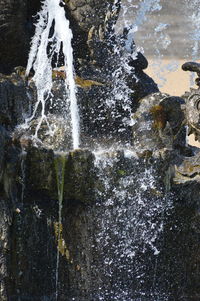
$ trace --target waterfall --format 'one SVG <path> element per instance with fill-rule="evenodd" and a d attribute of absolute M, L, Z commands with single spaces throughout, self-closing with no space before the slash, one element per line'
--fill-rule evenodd
<path fill-rule="evenodd" d="M 51 97 L 52 79 L 52 64 L 55 59 L 58 62 L 61 50 L 63 54 L 64 58 L 65 84 L 66 94 L 68 94 L 70 105 L 71 128 L 73 144 L 73 148 L 75 149 L 79 147 L 79 116 L 76 95 L 76 89 L 74 77 L 73 62 L 73 52 L 71 44 L 72 36 L 72 32 L 69 26 L 69 22 L 66 18 L 64 8 L 60 6 L 58 0 L 44 0 L 41 10 L 38 14 L 38 20 L 36 25 L 35 34 L 32 40 L 26 72 L 27 77 L 33 67 L 34 75 L 32 79 L 37 89 L 37 101 L 34 107 L 32 116 L 26 120 L 27 125 L 35 116 L 41 105 L 41 115 L 35 131 L 35 139 L 43 121 L 48 122 L 45 110 L 46 101 Z M 68 100 L 66 96 L 66 103 Z"/>
<path fill-rule="evenodd" d="M 165 147 L 165 140 L 156 145 L 159 134 L 151 118 L 149 122 L 149 115 L 153 116 L 152 105 L 155 97 L 159 98 L 154 107 L 160 107 L 161 100 L 159 92 L 156 97 L 151 87 L 151 99 L 147 98 L 143 120 L 139 110 L 146 95 L 139 95 L 135 107 L 133 94 L 137 88 L 144 89 L 144 85 L 140 87 L 140 81 L 148 82 L 142 69 L 130 65 L 138 57 L 134 47 L 134 34 L 146 20 L 148 14 L 161 9 L 161 0 L 140 0 L 134 24 L 129 24 L 124 44 L 119 46 L 114 45 L 113 58 L 106 68 L 95 65 L 95 60 L 87 61 L 86 68 L 91 64 L 92 72 L 85 73 L 87 83 L 91 83 L 88 89 L 81 90 L 80 96 L 86 100 L 81 113 L 82 119 L 86 110 L 88 132 L 95 138 L 100 138 L 92 153 L 92 146 L 88 143 L 90 150 L 80 150 L 67 154 L 56 153 L 54 159 L 56 174 L 51 173 L 46 184 L 39 191 L 50 198 L 53 179 L 57 179 L 57 202 L 54 226 L 56 244 L 54 262 L 55 278 L 53 292 L 55 300 L 83 301 L 87 300 L 108 301 L 169 301 L 172 294 L 165 278 L 170 269 L 165 273 L 168 252 L 165 253 L 165 240 L 169 230 L 166 225 L 174 209 L 174 199 L 168 188 L 172 175 L 167 173 L 171 158 L 177 154 Z M 53 98 L 53 66 L 59 67 L 59 63 L 63 54 L 66 110 L 69 110 L 73 149 L 79 148 L 79 115 L 74 77 L 72 39 L 72 33 L 63 8 L 59 4 L 59 0 L 44 0 L 38 18 L 29 56 L 26 72 L 27 78 L 34 71 L 33 81 L 37 90 L 37 100 L 34 106 L 32 115 L 26 119 L 26 126 L 31 127 L 32 122 L 36 120 L 35 138 L 36 140 L 44 122 L 49 129 L 45 136 L 51 135 L 53 130 L 48 118 L 47 105 Z M 136 153 L 133 141 L 134 135 L 143 136 L 143 131 L 149 130 L 149 137 L 146 133 L 143 146 L 141 141 Z M 154 28 L 154 34 L 160 42 L 167 24 L 161 23 Z M 105 73 L 105 84 L 89 79 L 90 74 L 98 77 L 98 73 Z M 21 200 L 25 198 L 25 184 L 22 180 Z M 21 160 L 22 177 L 25 178 L 25 161 Z M 133 111 L 139 114 L 138 121 L 133 119 Z M 141 122 L 141 127 L 135 130 L 132 125 Z M 163 47 L 168 47 L 169 40 L 163 39 Z M 62 262 L 66 263 L 66 276 L 63 272 Z M 108 139 L 112 140 L 112 148 L 108 149 Z M 62 92 L 63 86 L 57 84 L 56 89 Z M 99 151 L 104 145 L 100 142 L 102 137 L 106 150 Z M 168 176 L 168 180 L 166 189 L 164 179 Z M 170 138 L 171 133 L 170 122 L 168 122 Z M 60 119 L 54 116 L 53 123 Z M 163 114 L 159 120 L 167 117 Z M 51 198 L 56 199 L 55 193 Z M 66 145 L 62 150 L 66 151 Z"/>

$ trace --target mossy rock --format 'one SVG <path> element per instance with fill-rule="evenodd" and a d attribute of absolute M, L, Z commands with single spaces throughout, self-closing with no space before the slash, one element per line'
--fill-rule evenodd
<path fill-rule="evenodd" d="M 66 162 L 65 170 L 64 189 L 64 199 L 69 200 L 75 200 L 85 202 L 87 203 L 93 200 L 94 196 L 94 167 L 93 163 L 94 159 L 94 155 L 90 151 L 86 150 L 77 150 L 69 153 Z"/>
<path fill-rule="evenodd" d="M 29 195 L 33 193 L 41 193 L 57 200 L 57 191 L 56 176 L 54 164 L 54 154 L 52 150 L 48 150 L 43 148 L 39 148 L 32 146 L 28 150 L 25 161 L 26 171 L 25 169 L 26 179 L 26 185 L 25 183 L 26 191 L 26 197 L 29 198 Z"/>
<path fill-rule="evenodd" d="M 25 160 L 26 168 L 26 196 L 27 200 L 30 194 L 41 194 L 52 199 L 58 199 L 58 188 L 56 168 L 56 163 L 59 156 L 65 156 L 65 161 L 63 181 L 64 181 L 63 190 L 63 200 L 88 202 L 92 200 L 94 196 L 93 190 L 94 184 L 94 173 L 93 162 L 94 156 L 89 150 L 78 150 L 60 154 L 58 153 L 55 154 L 52 150 L 41 148 L 31 146 L 27 151 L 26 162 Z"/>

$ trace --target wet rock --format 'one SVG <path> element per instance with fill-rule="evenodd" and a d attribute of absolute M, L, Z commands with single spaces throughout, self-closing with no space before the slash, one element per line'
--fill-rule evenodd
<path fill-rule="evenodd" d="M 90 151 L 79 150 L 66 153 L 55 153 L 51 150 L 39 147 L 30 146 L 26 150 L 26 154 L 24 163 L 25 167 L 25 199 L 28 199 L 34 195 L 42 194 L 44 196 L 52 199 L 58 200 L 58 195 L 57 170 L 56 168 L 57 160 L 65 158 L 64 167 L 64 200 L 72 202 L 74 201 L 78 202 L 81 201 L 85 203 L 90 203 L 94 198 L 94 178 L 93 155 Z"/>
<path fill-rule="evenodd" d="M 1 144 L 0 151 L 0 182 L 1 182 L 3 174 L 5 163 L 5 154 L 6 146 L 8 142 L 9 138 L 9 136 L 7 132 L 4 127 L 0 126 L 0 146 Z"/>
<path fill-rule="evenodd" d="M 113 0 L 106 1 L 104 0 L 100 2 L 95 0 L 71 0 L 73 1 L 66 0 L 65 2 L 67 7 L 71 10 L 72 17 L 74 17 L 74 18 L 79 25 L 84 31 L 88 32 L 91 27 L 93 26 L 98 27 L 105 22 L 106 13 L 107 13 L 109 5 L 111 6 L 114 2 Z M 96 18 L 96 17 L 98 13 L 98 18 Z"/>
<path fill-rule="evenodd" d="M 48 202 L 44 202 L 44 198 L 41 194 L 37 199 L 30 199 L 21 206 L 20 212 L 15 211 L 13 215 L 12 223 L 9 228 L 9 236 L 10 248 L 7 265 L 9 269 L 8 273 L 9 277 L 9 282 L 7 282 L 7 300 L 11 300 L 15 301 L 19 299 L 24 300 L 35 300 L 33 301 L 51 300 L 55 298 L 56 284 L 56 241 L 54 235 L 54 223 L 57 219 L 56 210 L 57 208 L 55 203 L 48 198 Z"/>
<path fill-rule="evenodd" d="M 1 132 L 0 141 L 1 145 L 0 150 L 0 188 L 1 194 L 4 198 L 10 200 L 8 201 L 12 201 L 13 205 L 18 202 L 17 192 L 19 183 L 20 165 L 21 148 L 14 144 L 10 135 L 8 131 L 6 131 L 4 127 L 0 126 L 0 134 Z"/>
<path fill-rule="evenodd" d="M 70 1 L 66 0 L 66 13 L 67 17 L 72 25 L 74 34 L 73 45 L 75 57 L 82 58 L 86 58 L 91 54 L 91 50 L 89 49 L 91 45 L 88 47 L 87 41 L 91 39 L 91 31 L 93 32 L 97 31 L 99 33 L 103 35 L 106 30 L 106 26 L 110 21 L 110 29 L 118 16 L 118 12 L 116 10 L 116 16 L 113 16 L 111 11 L 113 6 L 114 2 L 113 0 L 106 1 L 104 0 L 100 2 L 95 0 L 88 0 L 90 1 L 82 0 L 76 0 Z M 100 51 L 104 52 L 104 47 L 101 46 L 106 43 L 101 43 Z M 97 43 L 99 44 L 99 38 Z M 98 51 L 96 46 L 95 49 Z M 107 52 L 106 47 L 105 50 Z"/>
<path fill-rule="evenodd" d="M 185 132 L 183 127 L 184 119 L 184 114 L 180 105 L 184 104 L 184 100 L 180 98 L 176 97 L 172 97 L 166 94 L 159 93 L 155 93 L 148 96 L 140 100 L 139 107 L 136 112 L 132 115 L 133 125 L 132 127 L 133 131 L 133 145 L 136 150 L 150 150 L 155 151 L 164 148 L 173 150 L 172 149 L 176 148 L 181 150 L 185 148 Z"/>
<path fill-rule="evenodd" d="M 58 299 L 60 301 L 79 301 L 103 299 L 104 301 L 118 299 L 122 300 L 139 299 L 151 301 L 160 300 L 194 300 L 199 293 L 199 168 L 198 164 L 199 156 L 191 151 L 189 159 L 183 155 L 190 152 L 185 145 L 185 119 L 182 99 L 161 93 L 149 94 L 157 91 L 157 85 L 142 71 L 148 65 L 145 59 L 139 52 L 134 59 L 125 51 L 122 38 L 112 36 L 113 46 L 109 41 L 109 30 L 117 19 L 119 7 L 115 9 L 115 15 L 111 16 L 112 9 L 107 11 L 106 5 L 109 1 L 66 0 L 66 12 L 69 17 L 74 34 L 74 40 L 79 102 L 82 123 L 81 128 L 83 141 L 97 138 L 104 142 L 116 140 L 125 144 L 132 139 L 132 145 L 128 151 L 117 150 L 99 155 L 87 150 L 70 151 L 71 143 L 69 128 L 70 119 L 65 123 L 63 112 L 65 96 L 63 90 L 65 75 L 54 79 L 52 101 L 58 101 L 53 108 L 50 101 L 46 106 L 47 123 L 42 125 L 37 138 L 35 134 L 40 117 L 38 112 L 26 129 L 24 125 L 17 128 L 31 112 L 36 99 L 34 84 L 28 85 L 21 68 L 17 68 L 10 76 L 0 75 L 0 226 L 0 275 L 1 279 L 0 299 L 4 301 L 29 300 L 41 301 Z M 19 62 L 23 64 L 26 57 L 29 34 L 24 31 L 23 22 L 28 17 L 28 26 L 31 26 L 30 12 L 36 9 L 38 1 L 0 1 L 0 26 L 5 29 L 0 51 L 5 62 L 0 62 L 2 70 L 7 72 Z M 187 119 L 195 127 L 199 125 L 198 106 L 198 96 L 195 91 L 186 110 Z M 133 113 L 133 124 L 131 129 L 129 112 Z M 52 130 L 56 134 L 47 138 L 46 134 Z M 119 52 L 114 56 L 113 47 L 118 47 Z M 63 188 L 63 193 L 59 192 L 59 187 Z M 125 98 L 118 97 L 121 92 Z M 11 39 L 13 43 L 8 50 Z M 59 178 L 60 171 L 64 176 Z M 85 145 L 91 145 L 89 140 Z"/>
<path fill-rule="evenodd" d="M 65 168 L 64 191 L 64 199 L 71 200 L 81 201 L 85 203 L 89 203 L 95 199 L 94 192 L 94 187 L 95 177 L 93 161 L 94 161 L 94 155 L 90 151 L 86 150 L 77 150 L 69 153 L 66 162 Z"/>
<path fill-rule="evenodd" d="M 200 95 L 200 89 L 191 89 L 190 92 L 186 92 L 183 96 L 186 102 L 185 110 L 185 114 L 188 126 L 188 135 L 193 134 L 194 134 L 195 138 L 195 140 L 200 141 L 200 117 L 199 113 Z"/>
<path fill-rule="evenodd" d="M 20 174 L 21 164 L 20 166 L 21 160 L 21 149 L 13 144 L 14 143 L 9 143 L 6 149 L 5 156 L 5 164 L 3 176 L 4 191 L 8 199 L 11 200 L 14 206 L 18 203 L 18 186 L 20 185 L 20 181 L 19 176 L 20 178 Z"/>
<path fill-rule="evenodd" d="M 175 171 L 176 169 L 175 175 L 174 182 L 178 184 L 190 182 L 200 182 L 200 155 L 199 151 L 195 151 L 192 156 L 184 158 L 181 163 L 182 164 L 176 165 Z"/>
<path fill-rule="evenodd" d="M 34 119 L 27 124 L 23 124 L 15 129 L 13 135 L 13 139 L 20 142 L 21 145 L 25 147 L 33 143 L 39 147 L 42 147 L 50 150 L 51 149 L 56 152 L 57 151 L 67 151 L 72 148 L 71 126 L 70 119 L 65 119 L 61 116 L 53 114 L 48 114 L 41 122 L 41 117 Z"/>
<path fill-rule="evenodd" d="M 15 126 L 20 124 L 24 122 L 24 118 L 29 113 L 30 107 L 31 99 L 33 99 L 33 93 L 32 89 L 27 87 L 27 82 L 15 71 L 9 76 L 7 76 L 0 74 L 0 124 L 9 130 L 12 130 Z"/>
<path fill-rule="evenodd" d="M 40 1 L 38 0 L 33 1 L 30 4 L 30 1 L 22 0 L 12 1 L 14 0 L 0 0 L 0 32 L 1 36 L 0 55 L 0 72 L 10 73 L 15 66 L 21 65 L 25 66 L 27 61 L 29 46 L 30 39 L 33 33 L 33 15 L 35 15 L 40 5 Z"/>
<path fill-rule="evenodd" d="M 8 255 L 11 249 L 10 232 L 10 226 L 12 222 L 12 213 L 10 209 L 10 205 L 8 201 L 2 198 L 2 194 L 1 196 L 0 207 L 0 297 L 2 301 L 7 301 L 8 299 L 7 290 L 8 292 L 9 272 L 10 274 L 8 260 L 9 259 L 9 255 Z"/>
<path fill-rule="evenodd" d="M 25 198 L 30 198 L 31 195 L 35 193 L 38 194 L 40 193 L 49 197 L 57 199 L 57 189 L 55 169 L 54 162 L 54 154 L 52 150 L 48 150 L 44 148 L 33 147 L 32 145 L 26 149 L 26 153 L 24 165 L 25 165 L 25 177 L 26 175 L 25 184 Z"/>

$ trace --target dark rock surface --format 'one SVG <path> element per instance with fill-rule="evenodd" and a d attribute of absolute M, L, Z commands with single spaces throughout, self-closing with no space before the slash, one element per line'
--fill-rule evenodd
<path fill-rule="evenodd" d="M 12 76 L 8 76 L 1 74 L 0 77 L 0 101 L 1 105 L 0 110 L 0 124 L 8 130 L 12 130 L 18 125 L 24 122 L 26 115 L 30 114 L 29 109 L 31 106 L 31 99 L 33 99 L 33 91 L 27 87 L 27 83 L 21 76 L 17 74 L 17 70 L 10 75 Z"/>
<path fill-rule="evenodd" d="M 44 127 L 40 132 L 39 143 L 33 136 L 38 115 L 29 128 L 19 125 L 24 123 L 26 117 L 31 115 L 36 98 L 35 86 L 28 83 L 21 68 L 17 68 L 10 76 L 0 74 L 0 282 L 0 300 L 5 301 L 73 301 L 113 300 L 170 301 L 199 301 L 199 195 L 200 191 L 199 176 L 199 151 L 188 147 L 185 143 L 185 125 L 191 122 L 190 111 L 194 109 L 195 127 L 199 124 L 198 106 L 191 101 L 190 93 L 185 95 L 185 104 L 183 99 L 159 93 L 156 84 L 142 72 L 148 62 L 139 53 L 135 61 L 123 50 L 123 41 L 116 36 L 112 42 L 120 50 L 115 56 L 106 34 L 100 31 L 107 13 L 106 6 L 113 1 L 66 1 L 67 11 L 78 42 L 75 46 L 76 68 L 79 79 L 78 97 L 81 114 L 81 126 L 83 146 L 91 145 L 91 138 L 104 143 L 120 141 L 123 146 L 130 142 L 128 150 L 114 150 L 100 153 L 85 149 L 70 151 L 70 141 L 59 153 L 60 141 L 67 141 L 68 135 L 63 140 L 63 128 L 57 132 L 55 139 L 46 139 Z M 2 70 L 8 72 L 17 64 L 23 64 L 26 58 L 28 41 L 32 30 L 32 14 L 39 6 L 39 1 L 2 1 L 0 3 L 0 23 L 4 42 L 0 47 L 0 52 L 4 58 L 0 64 Z M 123 99 L 117 99 L 116 95 L 120 91 L 130 101 L 129 106 L 133 115 L 132 125 L 122 121 L 131 113 L 122 106 Z M 53 99 L 63 97 L 63 78 L 55 78 L 53 89 Z M 48 119 L 54 121 L 62 110 L 62 105 L 52 109 L 48 103 Z M 82 43 L 86 52 L 82 61 L 77 49 Z M 120 68 L 119 76 L 114 72 L 124 61 L 130 72 Z M 115 106 L 106 107 L 106 102 L 111 95 Z M 13 38 L 13 45 L 8 49 L 7 44 Z M 58 128 L 64 122 L 62 118 L 58 123 Z M 100 13 L 97 19 L 96 14 L 97 9 Z M 93 24 L 96 30 L 90 31 Z M 110 21 L 115 22 L 115 15 Z"/>
<path fill-rule="evenodd" d="M 15 66 L 24 65 L 25 67 L 28 57 L 29 43 L 34 30 L 33 25 L 33 15 L 36 15 L 40 5 L 40 0 L 35 0 L 31 1 L 21 0 L 16 1 L 14 0 L 0 0 L 0 33 L 1 37 L 0 56 L 0 72 L 4 72 L 9 73 Z"/>
<path fill-rule="evenodd" d="M 18 129 L 12 135 L 12 129 L 25 108 L 23 101 L 27 94 L 34 96 L 34 90 L 20 77 L 16 84 L 12 82 L 13 74 L 10 78 L 2 79 L 1 86 L 5 110 L 1 115 L 10 116 L 3 119 L 1 129 L 1 216 L 1 296 L 2 300 L 54 300 L 57 286 L 58 300 L 71 301 L 99 300 L 101 295 L 100 286 L 103 292 L 108 292 L 103 299 L 108 300 L 122 295 L 121 287 L 137 299 L 144 290 L 146 295 L 142 300 L 186 300 L 198 300 L 198 286 L 199 214 L 199 190 L 198 169 L 195 164 L 199 154 L 192 156 L 192 151 L 188 150 L 191 159 L 184 158 L 184 152 L 180 151 L 184 145 L 184 128 L 182 124 L 184 117 L 181 108 L 183 100 L 156 93 L 139 101 L 139 108 L 136 112 L 137 127 L 133 126 L 135 138 L 137 136 L 143 148 L 136 147 L 136 139 L 133 140 L 133 150 L 138 153 L 133 157 L 128 157 L 121 151 L 107 154 L 105 158 L 110 158 L 111 162 L 102 169 L 95 161 L 94 154 L 87 150 L 79 150 L 65 154 L 64 198 L 62 204 L 62 225 L 59 225 L 59 207 L 56 177 L 55 161 L 60 155 L 47 148 L 34 146 L 34 142 Z M 157 256 L 148 242 L 140 241 L 140 231 L 128 247 L 139 246 L 134 257 L 119 258 L 124 251 L 123 247 L 134 232 L 135 220 L 129 225 L 129 220 L 135 217 L 137 212 L 141 214 L 140 218 L 146 223 L 163 223 L 164 229 L 157 237 L 156 246 L 160 252 Z M 155 184 L 151 187 L 149 178 L 148 190 L 144 190 L 141 199 L 146 200 L 144 211 L 138 206 L 137 190 L 144 178 L 145 171 L 153 170 Z M 119 191 L 119 196 L 123 191 L 123 185 L 131 177 L 133 182 L 124 190 L 132 197 L 120 199 L 114 192 Z M 150 141 L 145 140 L 146 134 L 142 135 L 138 126 L 146 125 L 150 123 Z M 8 85 L 19 101 L 18 106 L 13 105 L 11 111 L 8 103 L 12 104 L 13 94 L 4 92 Z M 114 263 L 110 268 L 112 272 L 110 277 L 104 261 L 117 252 L 113 258 Z M 58 274 L 58 285 L 56 285 L 57 247 L 60 255 Z M 117 239 L 104 246 L 104 234 Z M 185 161 L 189 171 L 195 165 L 192 175 L 181 167 Z M 115 197 L 115 205 L 106 206 L 107 199 Z M 137 278 L 138 268 L 146 277 L 141 281 Z M 146 213 L 156 211 L 151 221 Z M 169 128 L 168 139 L 164 136 L 167 123 Z M 101 245 L 95 240 L 103 233 Z M 104 185 L 106 178 L 110 180 L 108 188 Z M 184 181 L 177 180 L 182 171 Z M 173 206 L 165 205 L 173 198 Z M 161 106 L 161 110 L 151 110 L 156 106 Z M 4 122 L 11 117 L 13 124 Z M 149 240 L 154 233 L 150 232 L 147 236 Z M 101 221 L 108 226 L 101 228 Z M 126 273 L 127 267 L 134 273 Z M 62 233 L 58 239 L 58 228 Z M 114 234 L 116 229 L 118 235 Z"/>
<path fill-rule="evenodd" d="M 153 151 L 155 151 L 161 148 L 165 148 L 170 150 L 175 149 L 183 150 L 185 145 L 185 141 L 186 133 L 183 124 L 185 119 L 183 111 L 181 107 L 185 104 L 184 99 L 177 97 L 173 97 L 159 92 L 159 93 L 150 94 L 149 96 L 145 97 L 139 101 L 140 105 L 137 111 L 132 115 L 133 125 L 133 145 L 136 150 L 143 150 L 147 149 Z"/>

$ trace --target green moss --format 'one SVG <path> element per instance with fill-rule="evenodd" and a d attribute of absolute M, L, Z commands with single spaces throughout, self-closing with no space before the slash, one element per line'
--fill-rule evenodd
<path fill-rule="evenodd" d="M 166 125 L 167 117 L 163 106 L 161 105 L 156 105 L 152 107 L 150 111 L 153 117 L 154 123 L 154 125 L 153 123 L 155 129 L 164 129 Z"/>
<path fill-rule="evenodd" d="M 119 170 L 117 171 L 118 175 L 123 176 L 127 175 L 126 174 L 126 171 L 124 170 Z"/>
<path fill-rule="evenodd" d="M 57 186 L 58 192 L 58 198 L 62 203 L 63 198 L 64 184 L 64 180 L 65 168 L 66 158 L 67 157 L 59 155 L 61 156 L 57 156 L 54 160 L 55 167 L 56 173 Z"/>
<path fill-rule="evenodd" d="M 57 223 L 54 223 L 54 229 L 57 241 L 57 244 L 58 252 L 62 254 L 61 255 L 66 257 L 69 261 L 69 252 L 66 246 L 66 244 L 62 236 L 62 229 L 63 231 L 62 222 L 62 207 L 63 199 L 65 171 L 66 156 L 60 155 L 61 156 L 57 156 L 54 161 L 55 165 L 56 174 L 57 186 L 58 191 L 59 211 L 59 219 Z"/>
<path fill-rule="evenodd" d="M 56 238 L 58 250 L 60 254 L 66 258 L 68 260 L 70 260 L 70 253 L 68 249 L 64 239 L 63 238 L 62 234 L 63 228 L 62 224 L 58 222 L 55 222 L 54 225 L 54 230 Z"/>

